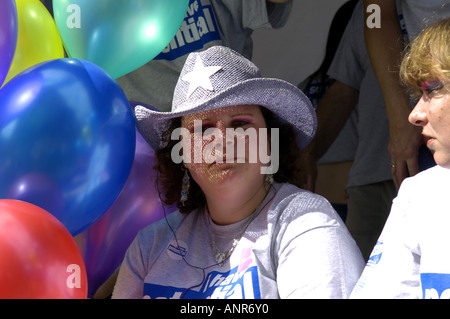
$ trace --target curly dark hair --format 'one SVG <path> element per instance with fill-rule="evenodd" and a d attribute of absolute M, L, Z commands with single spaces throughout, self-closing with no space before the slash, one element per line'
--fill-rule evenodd
<path fill-rule="evenodd" d="M 169 127 L 163 134 L 162 139 L 165 146 L 159 149 L 155 152 L 157 161 L 154 167 L 157 171 L 159 176 L 157 183 L 159 183 L 158 189 L 162 189 L 162 200 L 164 204 L 169 205 L 176 204 L 181 213 L 189 213 L 197 208 L 204 207 L 206 203 L 206 199 L 203 192 L 197 183 L 191 178 L 188 198 L 182 206 L 180 199 L 182 185 L 182 181 L 185 171 L 181 163 L 177 164 L 172 161 L 171 154 L 172 149 L 179 141 L 171 139 L 171 134 L 174 129 L 181 127 L 181 118 L 174 118 Z M 262 106 L 261 109 L 267 128 L 279 128 L 280 143 L 279 148 L 280 158 L 278 171 L 273 175 L 275 182 L 284 183 L 298 184 L 298 177 L 299 171 L 296 162 L 300 152 L 296 141 L 297 135 L 294 129 L 290 124 L 282 123 L 278 120 L 272 112 Z"/>

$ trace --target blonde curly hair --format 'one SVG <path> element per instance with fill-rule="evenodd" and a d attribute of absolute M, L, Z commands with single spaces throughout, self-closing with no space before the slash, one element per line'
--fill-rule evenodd
<path fill-rule="evenodd" d="M 450 18 L 445 18 L 434 23 L 422 31 L 407 48 L 406 52 L 401 64 L 400 71 L 400 76 L 403 82 L 411 88 L 414 97 L 420 97 L 422 93 L 421 90 L 421 83 L 428 81 L 440 81 L 448 90 L 450 85 Z"/>

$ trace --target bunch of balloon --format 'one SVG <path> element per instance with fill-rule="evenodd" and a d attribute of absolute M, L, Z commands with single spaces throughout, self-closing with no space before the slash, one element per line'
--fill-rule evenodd
<path fill-rule="evenodd" d="M 9 56 L 11 51 L 14 52 L 12 61 L 4 83 L 6 83 L 12 78 L 24 70 L 39 63 L 53 59 L 64 58 L 64 50 L 61 38 L 53 18 L 43 4 L 38 0 L 14 0 L 2 0 L 0 6 L 0 19 L 1 29 L 5 27 L 4 31 L 0 30 L 0 34 L 4 32 L 8 34 L 6 48 L 1 47 L 1 56 L 5 55 Z M 14 49 L 10 38 L 15 34 L 16 36 L 16 45 Z M 8 32 L 15 24 L 17 27 L 16 33 Z M 17 11 L 15 15 L 11 8 L 15 4 Z M 8 10 L 3 11 L 2 6 L 7 6 Z M 0 84 L 2 83 L 1 78 L 2 71 L 0 69 Z M 17 19 L 16 23 L 13 18 Z"/>
<path fill-rule="evenodd" d="M 85 299 L 87 295 L 87 277 L 84 262 L 77 245 L 72 236 L 67 230 L 54 216 L 42 209 L 29 203 L 15 200 L 1 199 L 0 204 L 0 299 Z"/>
<path fill-rule="evenodd" d="M 169 44 L 179 28 L 186 13 L 189 0 L 129 0 L 125 1 L 107 0 L 64 0 L 52 1 L 56 22 L 39 0 L 0 0 L 0 7 L 0 92 L 0 198 L 14 199 L 35 206 L 48 212 L 59 220 L 72 236 L 79 234 L 94 223 L 109 210 L 125 186 L 124 194 L 128 188 L 126 184 L 133 166 L 140 166 L 135 162 L 136 140 L 135 124 L 129 104 L 123 91 L 114 79 L 135 69 L 151 60 Z M 29 245 L 34 239 L 25 233 L 17 230 L 17 234 L 23 234 Z M 71 58 L 64 58 L 63 42 L 68 54 Z M 10 243 L 2 236 L 0 246 Z M 148 208 L 157 216 L 156 208 Z"/>
<path fill-rule="evenodd" d="M 138 68 L 156 57 L 171 41 L 180 27 L 188 8 L 189 0 L 129 0 L 125 1 L 109 0 L 59 0 L 53 2 L 53 9 L 56 23 L 60 34 L 69 57 L 87 60 L 98 65 L 108 72 L 113 78 L 117 78 Z"/>
<path fill-rule="evenodd" d="M 164 215 L 172 212 L 177 208 L 173 206 L 166 206 L 161 202 L 157 184 L 157 173 L 154 167 L 156 163 L 155 153 L 137 130 L 136 132 L 136 147 L 133 165 L 127 181 L 119 196 L 107 212 L 96 222 L 82 233 L 80 247 L 86 267 L 89 285 L 88 297 L 94 297 L 97 290 L 120 266 L 127 249 L 137 234 L 139 230 L 152 223 L 164 218 Z M 132 107 L 137 103 L 131 102 Z"/>
<path fill-rule="evenodd" d="M 25 201 L 36 205 L 51 213 L 61 221 L 73 235 L 78 234 L 101 217 L 117 198 L 127 179 L 133 162 L 135 146 L 135 123 L 129 104 L 120 86 L 104 70 L 92 63 L 83 60 L 66 58 L 47 61 L 34 66 L 22 72 L 6 83 L 0 91 L 0 197 Z"/>

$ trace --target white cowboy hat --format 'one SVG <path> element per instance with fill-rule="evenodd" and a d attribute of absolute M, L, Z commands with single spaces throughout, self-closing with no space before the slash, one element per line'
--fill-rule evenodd
<path fill-rule="evenodd" d="M 235 105 L 259 105 L 271 111 L 282 122 L 290 123 L 298 134 L 297 141 L 300 149 L 304 148 L 314 136 L 317 124 L 316 114 L 308 98 L 295 86 L 285 81 L 278 79 L 262 77 L 258 68 L 250 61 L 238 53 L 227 47 L 215 46 L 204 51 L 191 53 L 185 63 L 175 87 L 171 112 L 159 112 L 140 105 L 135 106 L 134 113 L 139 131 L 154 150 L 164 146 L 161 140 L 162 133 L 169 127 L 171 119 L 189 114 Z"/>

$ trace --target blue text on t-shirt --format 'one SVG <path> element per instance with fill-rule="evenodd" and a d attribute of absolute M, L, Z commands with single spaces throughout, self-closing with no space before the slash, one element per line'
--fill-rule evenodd
<path fill-rule="evenodd" d="M 203 48 L 206 43 L 221 39 L 212 7 L 208 5 L 203 6 L 200 0 L 190 0 L 187 12 L 180 28 L 177 32 L 175 36 L 166 48 L 156 57 L 153 59 L 160 60 L 167 60 L 171 61 L 185 55 Z"/>
<path fill-rule="evenodd" d="M 257 266 L 251 266 L 245 270 L 238 272 L 238 266 L 229 271 L 224 273 L 215 271 L 210 272 L 206 277 L 201 287 L 198 291 L 192 289 L 158 285 L 149 283 L 144 283 L 144 298 L 157 299 L 178 299 L 181 297 L 189 299 L 227 299 L 231 298 L 236 299 L 260 299 L 261 297 L 258 275 L 258 271 Z"/>

